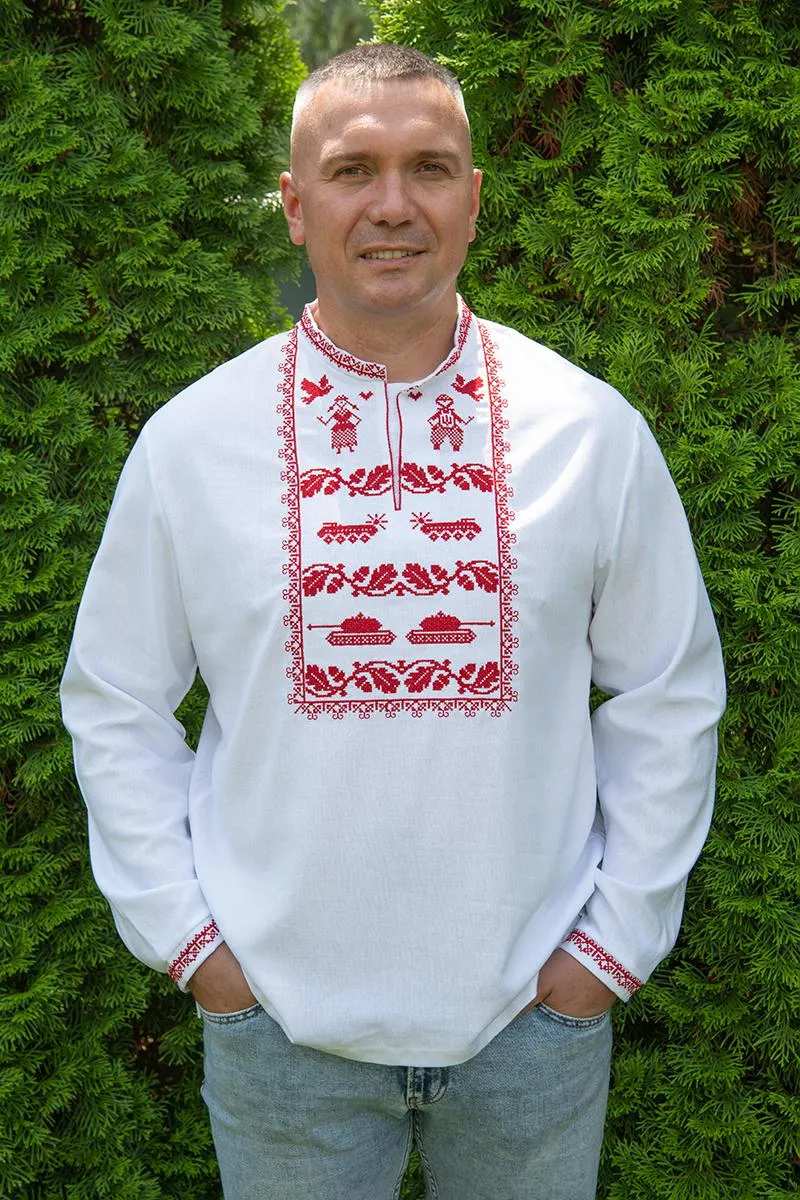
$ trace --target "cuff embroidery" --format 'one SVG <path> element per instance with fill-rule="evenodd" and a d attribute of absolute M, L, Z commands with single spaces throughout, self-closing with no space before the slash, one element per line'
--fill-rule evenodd
<path fill-rule="evenodd" d="M 189 965 L 195 961 L 203 949 L 214 942 L 221 935 L 217 923 L 213 920 L 203 927 L 189 942 L 177 957 L 171 962 L 168 971 L 169 978 L 174 982 L 178 982 Z"/>
<path fill-rule="evenodd" d="M 610 974 L 618 985 L 624 988 L 632 995 L 642 986 L 642 982 L 590 937 L 580 929 L 573 929 L 564 941 L 574 944 L 582 953 L 586 955 L 599 965 L 602 970 Z"/>

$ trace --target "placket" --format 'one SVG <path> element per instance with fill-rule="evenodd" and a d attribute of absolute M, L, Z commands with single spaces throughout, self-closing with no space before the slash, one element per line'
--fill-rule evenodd
<path fill-rule="evenodd" d="M 401 404 L 401 400 L 406 390 L 385 382 L 384 386 L 385 396 L 386 432 L 390 467 L 392 475 L 392 489 L 394 510 L 399 511 L 402 507 L 402 488 L 401 483 L 403 426 Z"/>

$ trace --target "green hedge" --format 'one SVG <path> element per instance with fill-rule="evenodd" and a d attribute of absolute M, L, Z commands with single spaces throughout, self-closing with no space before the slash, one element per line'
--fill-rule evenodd
<path fill-rule="evenodd" d="M 447 61 L 464 81 L 485 185 L 480 233 L 461 286 L 476 312 L 520 328 L 615 384 L 642 410 L 658 435 L 686 504 L 725 644 L 731 697 L 723 728 L 718 812 L 706 851 L 691 880 L 682 942 L 643 993 L 617 1015 L 618 1044 L 600 1193 L 606 1200 L 772 1200 L 796 1194 L 800 1156 L 800 963 L 798 781 L 800 663 L 798 502 L 800 233 L 800 11 L 788 0 L 519 0 L 386 0 L 376 12 L 381 40 L 409 41 Z M 199 1026 L 173 984 L 140 968 L 121 947 L 88 872 L 83 817 L 55 695 L 75 608 L 122 460 L 144 418 L 185 383 L 285 323 L 272 279 L 290 259 L 281 217 L 262 203 L 283 160 L 289 100 L 301 71 L 274 2 L 167 0 L 5 0 L 0 11 L 0 717 L 2 956 L 0 960 L 0 1197 L 212 1200 L 219 1195 L 199 1083 Z M 413 1170 L 404 1192 L 422 1195 Z"/>
<path fill-rule="evenodd" d="M 388 0 L 375 6 L 379 40 L 411 43 L 449 65 L 464 83 L 479 165 L 485 172 L 480 233 L 462 277 L 462 292 L 477 312 L 520 329 L 617 386 L 651 422 L 682 494 L 722 634 L 729 680 L 729 708 L 723 726 L 716 819 L 705 851 L 692 877 L 680 944 L 641 995 L 617 1015 L 617 1053 L 599 1196 L 615 1200 L 750 1200 L 797 1195 L 800 1154 L 800 823 L 798 819 L 800 760 L 800 469 L 800 322 L 800 7 L 791 0 L 519 0 Z"/>
<path fill-rule="evenodd" d="M 290 100 L 303 71 L 275 2 L 256 5 L 240 0 L 5 0 L 0 9 L 0 613 L 0 800 L 0 928 L 0 1197 L 124 1199 L 219 1196 L 207 1122 L 198 1091 L 202 1048 L 190 1004 L 165 978 L 145 971 L 124 951 L 88 872 L 83 805 L 75 789 L 69 742 L 60 726 L 57 686 L 79 597 L 124 456 L 136 431 L 152 410 L 197 376 L 286 324 L 273 279 L 290 255 L 282 215 L 266 200 L 285 161 Z"/>

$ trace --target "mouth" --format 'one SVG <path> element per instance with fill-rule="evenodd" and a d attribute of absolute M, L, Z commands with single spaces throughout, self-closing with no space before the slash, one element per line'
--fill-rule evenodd
<path fill-rule="evenodd" d="M 365 252 L 359 256 L 366 261 L 385 261 L 400 260 L 418 256 L 424 252 L 417 250 L 376 250 Z"/>

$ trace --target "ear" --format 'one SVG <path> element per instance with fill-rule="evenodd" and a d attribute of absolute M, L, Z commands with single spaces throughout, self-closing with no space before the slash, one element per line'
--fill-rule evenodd
<path fill-rule="evenodd" d="M 481 171 L 473 168 L 472 190 L 470 216 L 469 223 L 469 242 L 474 241 L 476 234 L 476 224 L 480 208 L 480 191 L 483 177 Z"/>
<path fill-rule="evenodd" d="M 289 230 L 290 237 L 293 244 L 300 246 L 305 244 L 305 233 L 301 202 L 296 185 L 290 172 L 282 172 L 280 178 L 280 188 L 283 208 Z"/>

